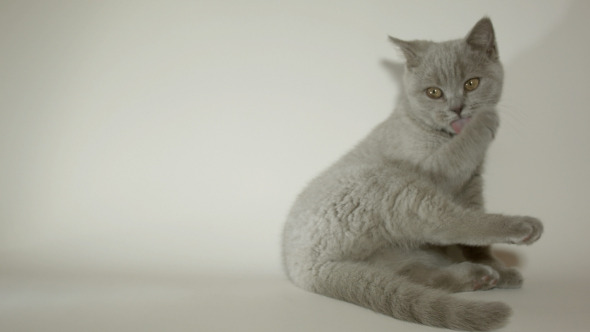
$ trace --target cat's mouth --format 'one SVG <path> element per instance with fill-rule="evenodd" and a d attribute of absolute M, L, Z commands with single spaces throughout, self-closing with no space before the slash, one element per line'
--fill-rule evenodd
<path fill-rule="evenodd" d="M 471 118 L 469 117 L 465 117 L 467 118 L 460 118 L 451 122 L 451 126 L 455 134 L 459 134 L 463 129 L 465 125 L 469 122 Z"/>

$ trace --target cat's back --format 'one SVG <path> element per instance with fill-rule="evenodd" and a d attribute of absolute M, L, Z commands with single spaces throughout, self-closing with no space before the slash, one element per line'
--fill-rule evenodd
<path fill-rule="evenodd" d="M 317 223 L 317 219 L 326 219 L 331 215 L 325 211 L 335 206 L 342 206 L 349 202 L 359 206 L 363 205 L 368 209 L 374 201 L 379 201 L 385 190 L 394 191 L 396 187 L 403 187 L 421 176 L 417 171 L 416 164 L 418 160 L 412 161 L 406 156 L 411 155 L 415 158 L 421 158 L 420 155 L 429 153 L 425 148 L 415 143 L 409 130 L 410 126 L 404 122 L 404 118 L 394 113 L 391 117 L 374 128 L 369 135 L 336 162 L 313 179 L 305 188 L 297 198 L 288 216 L 287 224 L 294 223 Z M 423 154 L 417 151 L 424 150 Z"/>
<path fill-rule="evenodd" d="M 399 161 L 389 160 L 359 161 L 358 156 L 348 154 L 310 182 L 297 198 L 288 215 L 285 227 L 285 239 L 294 238 L 300 239 L 314 237 L 337 238 L 336 234 L 340 234 L 344 231 L 349 231 L 348 236 L 359 236 L 380 222 L 379 206 L 387 194 L 394 201 L 396 193 L 402 191 L 408 184 L 417 180 L 417 174 L 413 173 L 410 166 Z"/>

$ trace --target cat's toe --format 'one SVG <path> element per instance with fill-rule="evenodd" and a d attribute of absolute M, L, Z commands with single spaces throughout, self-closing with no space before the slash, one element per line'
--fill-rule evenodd
<path fill-rule="evenodd" d="M 525 244 L 531 244 L 537 241 L 541 236 L 543 232 L 543 224 L 538 219 L 531 217 L 526 217 L 528 222 L 534 230 L 522 241 Z"/>
<path fill-rule="evenodd" d="M 543 226 L 541 222 L 537 219 L 533 217 L 518 217 L 517 222 L 513 225 L 515 236 L 510 242 L 514 244 L 523 245 L 529 245 L 537 241 L 541 236 L 543 232 Z"/>
<path fill-rule="evenodd" d="M 500 280 L 500 274 L 495 270 L 490 267 L 486 266 L 482 266 L 483 268 L 476 272 L 474 277 L 473 284 L 473 290 L 486 290 L 491 289 L 497 286 Z"/>

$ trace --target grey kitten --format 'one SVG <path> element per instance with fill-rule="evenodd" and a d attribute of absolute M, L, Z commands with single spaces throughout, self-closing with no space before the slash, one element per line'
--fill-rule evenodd
<path fill-rule="evenodd" d="M 283 258 L 288 277 L 298 286 L 307 290 L 360 305 L 400 319 L 440 327 L 463 330 L 490 330 L 504 326 L 512 310 L 505 303 L 471 301 L 454 297 L 448 293 L 499 288 L 519 288 L 523 279 L 516 269 L 506 267 L 491 255 L 490 245 L 496 243 L 530 244 L 538 240 L 543 230 L 541 222 L 533 217 L 493 214 L 484 212 L 482 193 L 482 166 L 486 151 L 500 123 L 495 107 L 501 95 L 503 71 L 498 55 L 492 23 L 488 18 L 482 18 L 465 38 L 438 43 L 427 41 L 404 41 L 391 37 L 407 58 L 403 92 L 395 111 L 351 151 L 312 181 L 297 199 L 288 216 L 283 235 Z"/>

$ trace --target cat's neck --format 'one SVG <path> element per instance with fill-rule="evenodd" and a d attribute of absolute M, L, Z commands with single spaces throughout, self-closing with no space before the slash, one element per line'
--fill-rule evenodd
<path fill-rule="evenodd" d="M 402 161 L 411 163 L 417 165 L 422 160 L 443 144 L 450 140 L 451 136 L 445 133 L 429 127 L 413 116 L 410 104 L 404 95 L 399 100 L 398 104 L 390 116 L 379 125 L 353 149 L 340 160 L 336 165 L 369 164 L 377 164 Z"/>
<path fill-rule="evenodd" d="M 406 96 L 402 96 L 394 112 L 371 134 L 377 137 L 373 140 L 380 142 L 380 148 L 383 158 L 393 160 L 402 160 L 417 163 L 441 145 L 449 141 L 452 137 L 448 134 L 427 125 L 415 116 L 410 104 Z"/>

